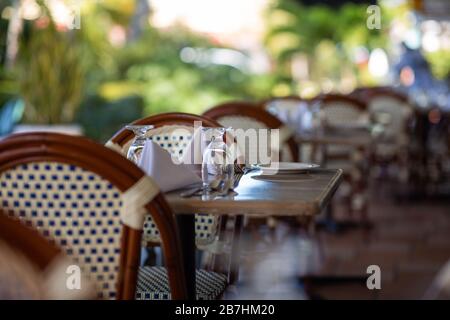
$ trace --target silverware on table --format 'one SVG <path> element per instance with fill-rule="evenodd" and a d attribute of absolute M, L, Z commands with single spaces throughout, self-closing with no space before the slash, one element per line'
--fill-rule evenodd
<path fill-rule="evenodd" d="M 242 176 L 251 171 L 259 169 L 253 165 L 252 167 L 244 167 L 244 172 L 236 173 L 234 179 L 226 180 L 216 180 L 211 183 L 210 188 L 210 192 L 212 197 L 216 197 L 218 198 L 227 196 L 231 193 L 238 194 L 233 190 L 237 187 Z M 197 196 L 200 196 L 205 193 L 202 186 L 198 186 L 182 192 L 180 194 L 181 197 L 186 198 Z"/>
<path fill-rule="evenodd" d="M 203 191 L 203 188 L 201 187 L 197 187 L 183 192 L 181 193 L 180 194 L 181 197 L 186 198 L 194 196 L 201 191 Z"/>
<path fill-rule="evenodd" d="M 189 190 L 185 191 L 181 193 L 180 194 L 181 197 L 186 198 L 202 195 L 204 193 L 204 189 L 203 186 L 198 186 L 200 187 L 193 188 Z M 211 182 L 210 187 L 211 191 L 213 191 L 220 190 L 220 187 L 223 183 L 224 182 L 220 180 L 216 180 Z"/>

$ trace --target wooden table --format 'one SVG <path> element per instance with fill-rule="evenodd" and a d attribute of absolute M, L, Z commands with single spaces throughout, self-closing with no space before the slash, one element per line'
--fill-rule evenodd
<path fill-rule="evenodd" d="M 304 174 L 290 175 L 284 179 L 282 175 L 270 176 L 264 176 L 271 181 L 261 180 L 260 171 L 254 171 L 242 176 L 236 189 L 237 195 L 215 199 L 199 196 L 188 198 L 180 197 L 180 191 L 165 193 L 166 198 L 172 209 L 177 214 L 191 214 L 195 212 L 200 212 L 215 215 L 236 215 L 259 216 L 297 216 L 302 215 L 313 216 L 319 213 L 327 204 L 339 184 L 342 177 L 342 170 L 316 169 Z"/>
<path fill-rule="evenodd" d="M 170 192 L 165 194 L 167 201 L 177 216 L 177 223 L 183 226 L 180 230 L 182 248 L 185 255 L 184 260 L 186 273 L 188 277 L 188 290 L 190 299 L 195 299 L 195 241 L 194 214 L 199 212 L 216 215 L 274 216 L 303 216 L 312 217 L 318 214 L 329 202 L 340 183 L 342 178 L 342 170 L 314 169 L 307 173 L 297 175 L 287 181 L 279 181 L 281 175 L 271 177 L 271 181 L 261 180 L 260 171 L 249 172 L 240 179 L 238 187 L 234 190 L 238 194 L 217 199 L 199 196 L 188 198 L 180 197 L 181 190 Z"/>

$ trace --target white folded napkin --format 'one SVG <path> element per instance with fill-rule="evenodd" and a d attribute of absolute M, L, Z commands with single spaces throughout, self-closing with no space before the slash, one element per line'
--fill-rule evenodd
<path fill-rule="evenodd" d="M 186 165 L 194 166 L 194 167 L 202 164 L 203 153 L 207 145 L 207 141 L 204 140 L 202 134 L 202 127 L 198 127 L 194 132 L 191 140 L 184 150 L 183 149 L 183 154 L 181 158 L 180 157 L 180 162 Z"/>
<path fill-rule="evenodd" d="M 144 147 L 139 163 L 139 167 L 144 170 L 147 174 L 153 178 L 160 188 L 162 192 L 165 192 L 182 188 L 195 183 L 201 183 L 202 179 L 195 173 L 189 165 L 181 164 L 176 164 L 172 159 L 171 154 L 157 144 L 150 140 L 147 140 Z"/>
<path fill-rule="evenodd" d="M 201 170 L 202 161 L 204 152 L 210 142 L 210 137 L 204 132 L 202 127 L 198 127 L 194 132 L 192 138 L 190 142 L 184 150 L 183 154 L 179 161 L 184 164 L 191 168 L 191 170 L 196 171 Z M 235 171 L 238 172 L 242 172 L 242 168 L 238 165 L 246 163 L 244 157 L 239 145 L 232 143 L 235 137 L 228 133 L 227 134 L 227 145 L 229 146 L 230 158 L 236 160 Z"/>

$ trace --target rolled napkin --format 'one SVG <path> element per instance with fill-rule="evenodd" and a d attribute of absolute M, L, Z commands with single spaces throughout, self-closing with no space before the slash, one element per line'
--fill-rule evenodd
<path fill-rule="evenodd" d="M 139 167 L 145 171 L 158 185 L 163 192 L 179 189 L 195 183 L 201 183 L 202 179 L 195 173 L 189 165 L 175 163 L 170 154 L 157 144 L 150 140 L 146 140 L 139 163 Z"/>

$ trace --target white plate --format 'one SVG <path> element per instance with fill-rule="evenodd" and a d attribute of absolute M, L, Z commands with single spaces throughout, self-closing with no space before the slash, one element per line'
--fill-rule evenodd
<path fill-rule="evenodd" d="M 320 167 L 316 164 L 307 163 L 289 162 L 280 162 L 278 163 L 273 163 L 269 165 L 259 165 L 259 167 L 262 171 L 263 174 L 283 174 L 302 173 L 307 172 L 312 169 Z"/>

